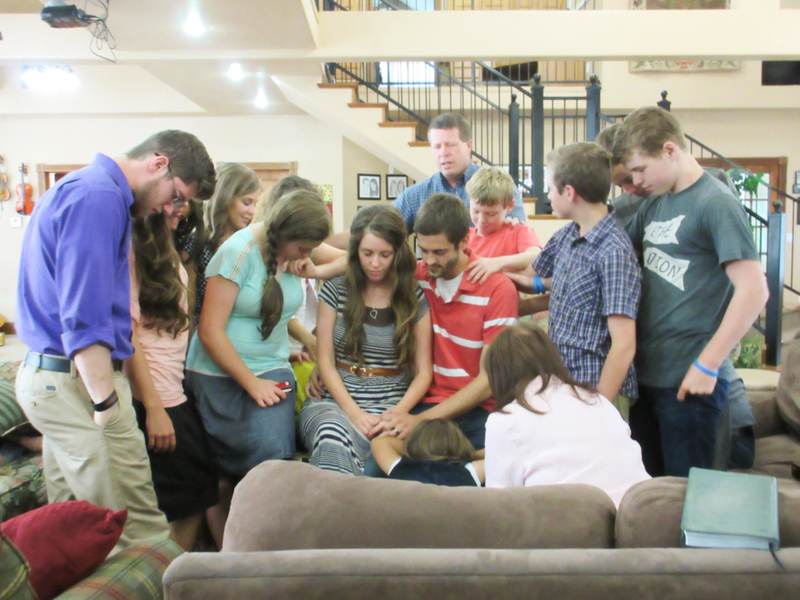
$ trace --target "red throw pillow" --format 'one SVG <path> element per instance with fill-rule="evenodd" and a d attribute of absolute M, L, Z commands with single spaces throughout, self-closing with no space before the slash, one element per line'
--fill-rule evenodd
<path fill-rule="evenodd" d="M 25 556 L 31 567 L 30 581 L 40 600 L 49 600 L 81 581 L 90 574 L 103 562 L 119 540 L 127 517 L 127 509 L 114 512 L 109 509 L 95 506 L 85 500 L 55 503 L 28 512 L 2 523 L 2 531 Z"/>

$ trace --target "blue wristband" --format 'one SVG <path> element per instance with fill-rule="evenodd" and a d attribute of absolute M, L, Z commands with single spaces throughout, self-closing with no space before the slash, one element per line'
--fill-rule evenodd
<path fill-rule="evenodd" d="M 544 294 L 546 291 L 544 285 L 540 276 L 536 274 L 533 278 L 533 290 L 535 294 Z"/>
<path fill-rule="evenodd" d="M 695 367 L 703 373 L 710 376 L 717 378 L 719 377 L 719 371 L 714 371 L 703 366 L 699 363 L 696 358 L 693 362 L 693 366 Z"/>

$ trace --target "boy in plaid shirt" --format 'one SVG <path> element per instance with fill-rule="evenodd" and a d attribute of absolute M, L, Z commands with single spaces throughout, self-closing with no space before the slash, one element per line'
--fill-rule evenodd
<path fill-rule="evenodd" d="M 574 221 L 556 232 L 533 263 L 536 274 L 532 280 L 509 274 L 518 284 L 525 283 L 528 290 L 541 293 L 550 289 L 549 312 L 549 335 L 558 348 L 571 375 L 580 382 L 595 387 L 599 393 L 612 401 L 627 421 L 630 402 L 638 396 L 633 360 L 636 350 L 636 319 L 641 290 L 641 270 L 629 238 L 618 224 L 607 201 L 611 183 L 610 155 L 595 143 L 577 143 L 553 150 L 547 158 L 549 197 L 556 216 Z"/>

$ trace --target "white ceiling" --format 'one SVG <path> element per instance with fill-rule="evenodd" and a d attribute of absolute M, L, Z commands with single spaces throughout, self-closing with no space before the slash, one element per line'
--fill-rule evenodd
<path fill-rule="evenodd" d="M 37 16 L 45 4 L 39 0 L 3 0 L 0 4 L 0 31 L 4 39 L 0 44 L 0 84 L 15 85 L 21 65 L 47 63 L 70 64 L 81 79 L 81 68 L 104 69 L 109 81 L 114 81 L 125 67 L 144 70 L 136 79 L 139 86 L 146 80 L 151 86 L 150 97 L 174 100 L 176 92 L 186 98 L 174 105 L 173 111 L 219 115 L 266 114 L 303 114 L 300 109 L 288 102 L 268 75 L 277 74 L 318 75 L 320 71 L 319 60 L 289 60 L 252 58 L 283 50 L 294 52 L 315 49 L 315 20 L 311 0 L 115 0 L 110 3 L 107 24 L 116 41 L 117 65 L 97 60 L 90 51 L 91 37 L 86 29 L 52 29 Z M 208 31 L 195 39 L 181 29 L 192 5 L 199 6 Z M 232 62 L 240 62 L 248 76 L 234 83 L 224 74 Z M 266 109 L 257 109 L 252 102 L 260 85 L 264 87 L 270 102 Z M 159 112 L 158 107 L 145 102 L 141 112 Z M 90 2 L 85 8 L 90 14 L 100 14 L 97 5 Z M 87 92 L 97 99 L 97 91 L 90 83 Z M 84 9 L 84 2 L 77 0 L 76 5 Z M 101 53 L 110 57 L 107 49 Z"/>

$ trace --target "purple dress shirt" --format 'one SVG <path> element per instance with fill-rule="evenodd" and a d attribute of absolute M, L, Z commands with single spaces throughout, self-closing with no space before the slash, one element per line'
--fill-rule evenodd
<path fill-rule="evenodd" d="M 109 348 L 114 359 L 125 359 L 132 355 L 131 332 L 129 254 L 131 219 L 130 210 L 134 200 L 129 184 L 119 166 L 109 157 L 98 153 L 90 165 L 65 176 L 38 200 L 24 235 L 18 284 L 16 330 L 21 340 L 33 351 L 72 358 L 76 351 L 100 343 Z"/>

